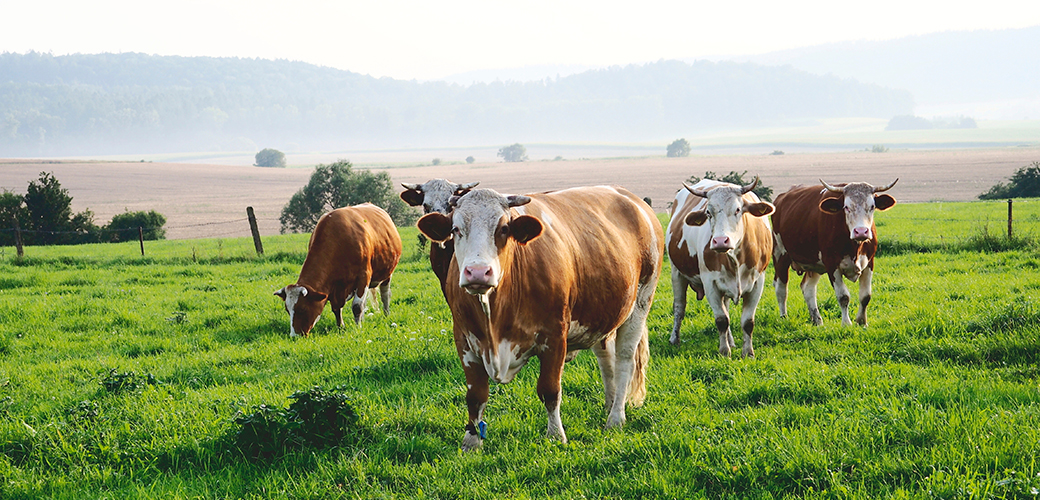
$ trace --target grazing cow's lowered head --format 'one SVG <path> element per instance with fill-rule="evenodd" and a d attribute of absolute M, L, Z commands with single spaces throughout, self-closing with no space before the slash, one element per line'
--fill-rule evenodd
<path fill-rule="evenodd" d="M 684 187 L 694 195 L 705 198 L 706 202 L 701 210 L 690 212 L 685 219 L 686 225 L 699 226 L 708 223 L 711 230 L 711 237 L 708 243 L 708 248 L 718 253 L 726 253 L 738 248 L 745 233 L 744 213 L 756 217 L 761 217 L 771 214 L 775 207 L 769 202 L 750 202 L 744 199 L 743 195 L 753 190 L 759 181 L 757 176 L 751 184 L 740 187 L 723 184 L 706 190 L 696 189 L 684 183 Z"/>
<path fill-rule="evenodd" d="M 401 199 L 412 206 L 422 206 L 424 214 L 437 213 L 447 214 L 450 210 L 449 201 L 452 196 L 460 196 L 466 193 L 479 184 L 479 181 L 465 184 L 456 184 L 444 179 L 433 179 L 422 184 L 401 183 L 405 190 L 400 194 Z"/>
<path fill-rule="evenodd" d="M 882 187 L 875 187 L 867 183 L 857 182 L 834 186 L 820 180 L 825 189 L 841 196 L 823 199 L 819 206 L 821 211 L 832 214 L 838 214 L 844 211 L 845 221 L 850 233 L 850 239 L 860 243 L 873 238 L 874 216 L 875 209 L 883 211 L 888 209 L 896 204 L 896 200 L 889 194 L 875 194 L 889 190 L 898 182 L 898 178 L 889 185 Z"/>
<path fill-rule="evenodd" d="M 502 260 L 511 258 L 512 243 L 526 244 L 541 234 L 543 226 L 539 219 L 528 215 L 512 216 L 509 208 L 525 205 L 531 201 L 530 197 L 519 195 L 504 196 L 490 189 L 478 189 L 461 196 L 453 196 L 449 204 L 454 207 L 450 215 L 431 213 L 421 218 L 417 224 L 420 231 L 432 240 L 438 242 L 453 238 L 455 242 L 455 256 L 459 269 L 459 286 L 471 294 L 480 295 L 486 294 L 499 284 L 504 266 Z"/>
<path fill-rule="evenodd" d="M 290 337 L 306 336 L 316 324 L 328 298 L 326 294 L 320 293 L 298 284 L 291 284 L 273 293 L 282 298 L 290 319 Z"/>

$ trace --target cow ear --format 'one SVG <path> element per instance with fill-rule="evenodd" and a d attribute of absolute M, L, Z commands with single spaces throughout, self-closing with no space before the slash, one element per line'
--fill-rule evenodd
<path fill-rule="evenodd" d="M 770 214 L 775 211 L 775 207 L 771 203 L 765 202 L 758 202 L 756 203 L 751 203 L 746 205 L 746 212 L 756 217 L 762 217 Z"/>
<path fill-rule="evenodd" d="M 707 216 L 705 211 L 693 211 L 686 216 L 684 220 L 685 224 L 693 226 L 700 226 L 704 224 L 707 220 Z"/>
<path fill-rule="evenodd" d="M 843 198 L 827 198 L 822 200 L 819 206 L 820 210 L 827 213 L 834 214 L 841 213 L 844 208 L 844 203 Z"/>
<path fill-rule="evenodd" d="M 540 236 L 543 230 L 543 226 L 540 220 L 535 217 L 527 215 L 522 215 L 509 222 L 510 235 L 520 244 L 525 244 Z"/>
<path fill-rule="evenodd" d="M 274 295 L 278 296 L 284 300 L 286 299 L 286 294 L 285 287 L 274 292 Z"/>
<path fill-rule="evenodd" d="M 890 208 L 896 204 L 895 198 L 887 194 L 875 195 L 875 208 L 879 210 L 884 211 Z"/>
<path fill-rule="evenodd" d="M 426 215 L 419 219 L 417 226 L 420 232 L 433 241 L 438 242 L 444 242 L 451 238 L 452 222 L 451 217 L 440 213 L 435 212 Z"/>
<path fill-rule="evenodd" d="M 400 198 L 404 201 L 411 206 L 419 206 L 423 204 L 424 199 L 424 195 L 421 191 L 413 189 L 409 189 L 404 191 L 400 194 Z"/>

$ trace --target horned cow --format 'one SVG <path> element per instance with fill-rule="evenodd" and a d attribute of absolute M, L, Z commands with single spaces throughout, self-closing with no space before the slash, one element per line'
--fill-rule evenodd
<path fill-rule="evenodd" d="M 400 195 L 401 199 L 412 206 L 422 206 L 424 214 L 435 213 L 447 214 L 451 209 L 449 202 L 452 196 L 460 196 L 468 192 L 480 183 L 478 182 L 459 184 L 443 179 L 433 179 L 421 184 L 404 183 L 400 184 L 406 189 Z M 443 291 L 446 279 L 448 267 L 454 255 L 454 243 L 450 238 L 445 241 L 431 245 L 429 256 L 432 270 L 437 277 Z"/>

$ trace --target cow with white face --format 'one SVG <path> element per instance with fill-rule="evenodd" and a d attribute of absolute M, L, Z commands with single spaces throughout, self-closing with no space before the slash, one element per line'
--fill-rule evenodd
<path fill-rule="evenodd" d="M 540 359 L 537 392 L 547 411 L 547 436 L 567 442 L 560 415 L 561 381 L 565 359 L 576 350 L 591 349 L 596 354 L 603 380 L 608 429 L 624 424 L 626 403 L 641 404 L 645 395 L 645 372 L 649 357 L 646 321 L 663 261 L 663 232 L 650 206 L 631 193 L 619 187 L 599 186 L 520 196 L 506 196 L 488 189 L 475 190 L 454 199 L 455 208 L 449 215 L 430 213 L 418 221 L 418 228 L 434 241 L 455 240 L 455 257 L 451 262 L 444 294 L 452 312 L 455 344 L 466 376 L 468 420 L 461 448 L 469 450 L 479 447 L 485 436 L 484 411 L 489 392 L 489 380 L 508 384 L 532 356 Z"/>
<path fill-rule="evenodd" d="M 412 206 L 422 206 L 424 214 L 435 213 L 448 214 L 452 208 L 448 203 L 453 196 L 460 196 L 468 192 L 477 186 L 479 182 L 457 184 L 445 179 L 433 179 L 421 184 L 401 183 L 405 190 L 400 195 L 401 199 Z M 450 238 L 445 241 L 432 244 L 429 255 L 431 267 L 439 281 L 443 292 L 447 274 L 448 267 L 454 255 L 454 241 Z"/>
<path fill-rule="evenodd" d="M 674 201 L 667 236 L 669 255 L 672 264 L 673 306 L 674 321 L 670 342 L 676 345 L 680 343 L 681 324 L 685 316 L 687 287 L 694 288 L 698 301 L 706 296 L 714 314 L 719 340 L 719 354 L 729 357 L 735 345 L 730 326 L 728 307 L 730 302 L 740 300 L 742 304 L 741 325 L 743 332 L 742 355 L 754 358 L 753 335 L 755 313 L 764 288 L 764 275 L 772 245 L 769 223 L 765 216 L 773 212 L 773 205 L 761 201 L 752 191 L 759 181 L 757 177 L 750 185 L 742 186 L 705 179 L 678 192 Z"/>
<path fill-rule="evenodd" d="M 841 309 L 842 325 L 852 325 L 849 310 L 851 294 L 843 278 L 859 283 L 859 295 L 860 307 L 855 321 L 862 326 L 867 324 L 866 310 L 871 298 L 871 281 L 878 242 L 874 220 L 875 211 L 888 209 L 896 204 L 895 198 L 887 194 L 879 194 L 892 188 L 899 179 L 886 186 L 877 187 L 861 182 L 831 185 L 821 180 L 822 186 L 796 186 L 775 198 L 776 212 L 772 215 L 774 230 L 774 281 L 781 318 L 787 315 L 787 286 L 790 268 L 803 275 L 801 287 L 809 312 L 810 321 L 817 326 L 823 323 L 816 300 L 816 287 L 821 275 L 827 275 L 835 292 Z"/>
<path fill-rule="evenodd" d="M 352 301 L 352 310 L 355 322 L 360 325 L 367 300 L 372 289 L 379 288 L 384 314 L 388 313 L 390 297 L 390 279 L 402 253 L 402 244 L 396 227 L 387 213 L 375 205 L 364 204 L 336 209 L 322 216 L 315 227 L 310 240 L 306 258 L 297 281 L 275 292 L 283 301 L 290 320 L 290 337 L 307 336 L 316 324 L 326 303 L 330 303 L 337 325 L 343 327 L 342 310 L 348 300 Z"/>

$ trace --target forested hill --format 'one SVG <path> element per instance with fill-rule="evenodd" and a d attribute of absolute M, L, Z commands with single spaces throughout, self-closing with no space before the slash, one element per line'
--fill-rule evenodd
<path fill-rule="evenodd" d="M 827 117 L 867 116 L 884 118 L 912 112 L 913 100 L 909 92 L 828 76 L 817 76 L 787 67 L 768 67 L 748 63 L 668 61 L 595 70 L 547 81 L 478 83 L 469 86 L 378 78 L 299 62 L 230 58 L 155 56 L 134 53 L 62 56 L 0 53 L 0 156 L 46 156 L 214 150 L 247 150 L 264 147 L 309 150 L 469 145 L 528 142 L 665 140 L 704 130 L 781 124 Z"/>

